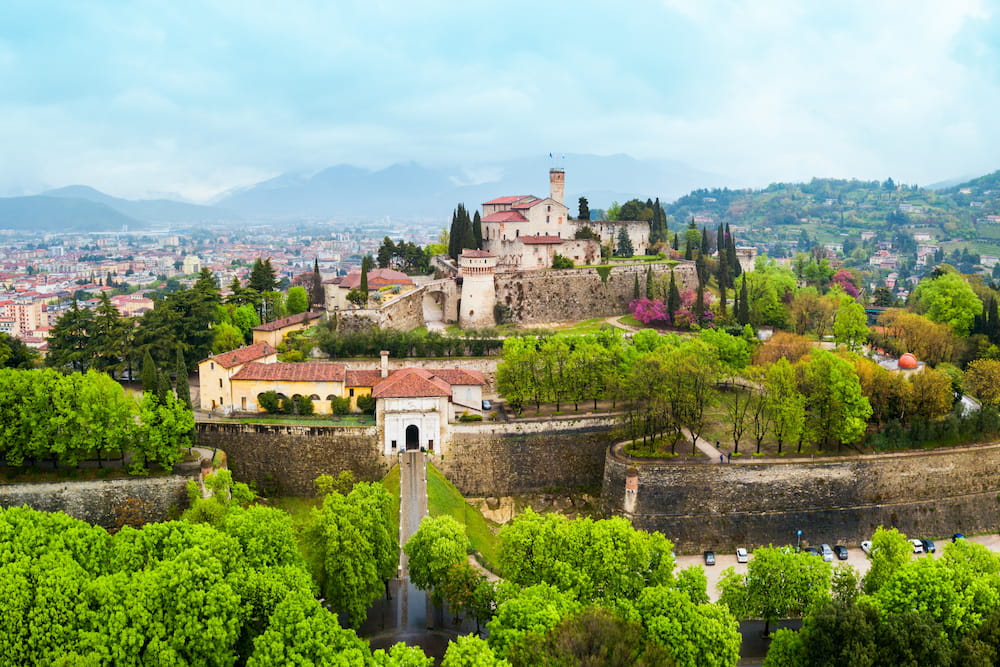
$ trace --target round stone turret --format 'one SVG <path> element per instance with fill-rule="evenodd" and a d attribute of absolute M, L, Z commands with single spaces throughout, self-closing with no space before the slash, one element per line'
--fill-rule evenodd
<path fill-rule="evenodd" d="M 486 251 L 466 249 L 458 257 L 459 273 L 462 279 L 459 325 L 464 328 L 481 328 L 495 325 L 494 309 L 496 302 L 496 293 L 494 281 L 494 273 L 499 257 Z"/>

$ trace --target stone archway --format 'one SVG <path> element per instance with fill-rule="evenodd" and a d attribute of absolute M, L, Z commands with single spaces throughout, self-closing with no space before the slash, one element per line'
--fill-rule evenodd
<path fill-rule="evenodd" d="M 408 425 L 405 430 L 405 449 L 408 451 L 420 449 L 420 444 L 419 427 L 415 425 Z"/>

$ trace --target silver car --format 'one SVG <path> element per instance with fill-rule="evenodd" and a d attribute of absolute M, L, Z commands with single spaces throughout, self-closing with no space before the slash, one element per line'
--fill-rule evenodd
<path fill-rule="evenodd" d="M 828 562 L 832 562 L 834 558 L 833 550 L 829 544 L 823 543 L 820 548 L 820 552 L 824 561 Z"/>

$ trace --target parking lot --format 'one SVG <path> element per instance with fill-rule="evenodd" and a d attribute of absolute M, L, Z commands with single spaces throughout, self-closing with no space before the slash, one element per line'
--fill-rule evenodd
<path fill-rule="evenodd" d="M 714 601 L 718 600 L 719 593 L 716 587 L 722 572 L 732 565 L 738 573 L 746 573 L 748 564 L 740 564 L 736 562 L 735 549 L 730 552 L 715 552 L 716 564 L 712 566 L 704 566 L 703 554 L 691 555 L 679 555 L 676 560 L 678 569 L 683 569 L 692 565 L 697 565 L 704 568 L 708 581 L 708 592 L 710 599 Z M 848 546 L 848 559 L 843 561 L 834 559 L 833 565 L 849 564 L 863 574 L 867 572 L 870 564 L 867 557 L 858 545 Z M 1000 552 L 1000 534 L 986 534 L 977 536 L 966 536 L 969 541 L 983 544 L 995 552 Z M 932 538 L 936 546 L 936 552 L 930 557 L 938 557 L 942 555 L 945 544 L 951 541 L 950 536 L 943 538 Z M 750 561 L 754 558 L 751 550 Z M 819 544 L 809 544 L 817 548 Z M 914 559 L 923 555 L 913 555 Z"/>

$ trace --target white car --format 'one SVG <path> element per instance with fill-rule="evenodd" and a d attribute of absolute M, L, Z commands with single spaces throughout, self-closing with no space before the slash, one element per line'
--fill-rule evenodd
<path fill-rule="evenodd" d="M 911 539 L 909 540 L 913 547 L 913 554 L 924 554 L 924 549 L 922 541 L 919 539 Z"/>
<path fill-rule="evenodd" d="M 863 552 L 870 555 L 872 547 L 872 542 L 867 540 L 861 542 L 860 546 Z"/>
<path fill-rule="evenodd" d="M 749 559 L 749 555 L 747 549 L 741 547 L 736 550 L 736 557 L 738 563 L 747 563 Z"/>

